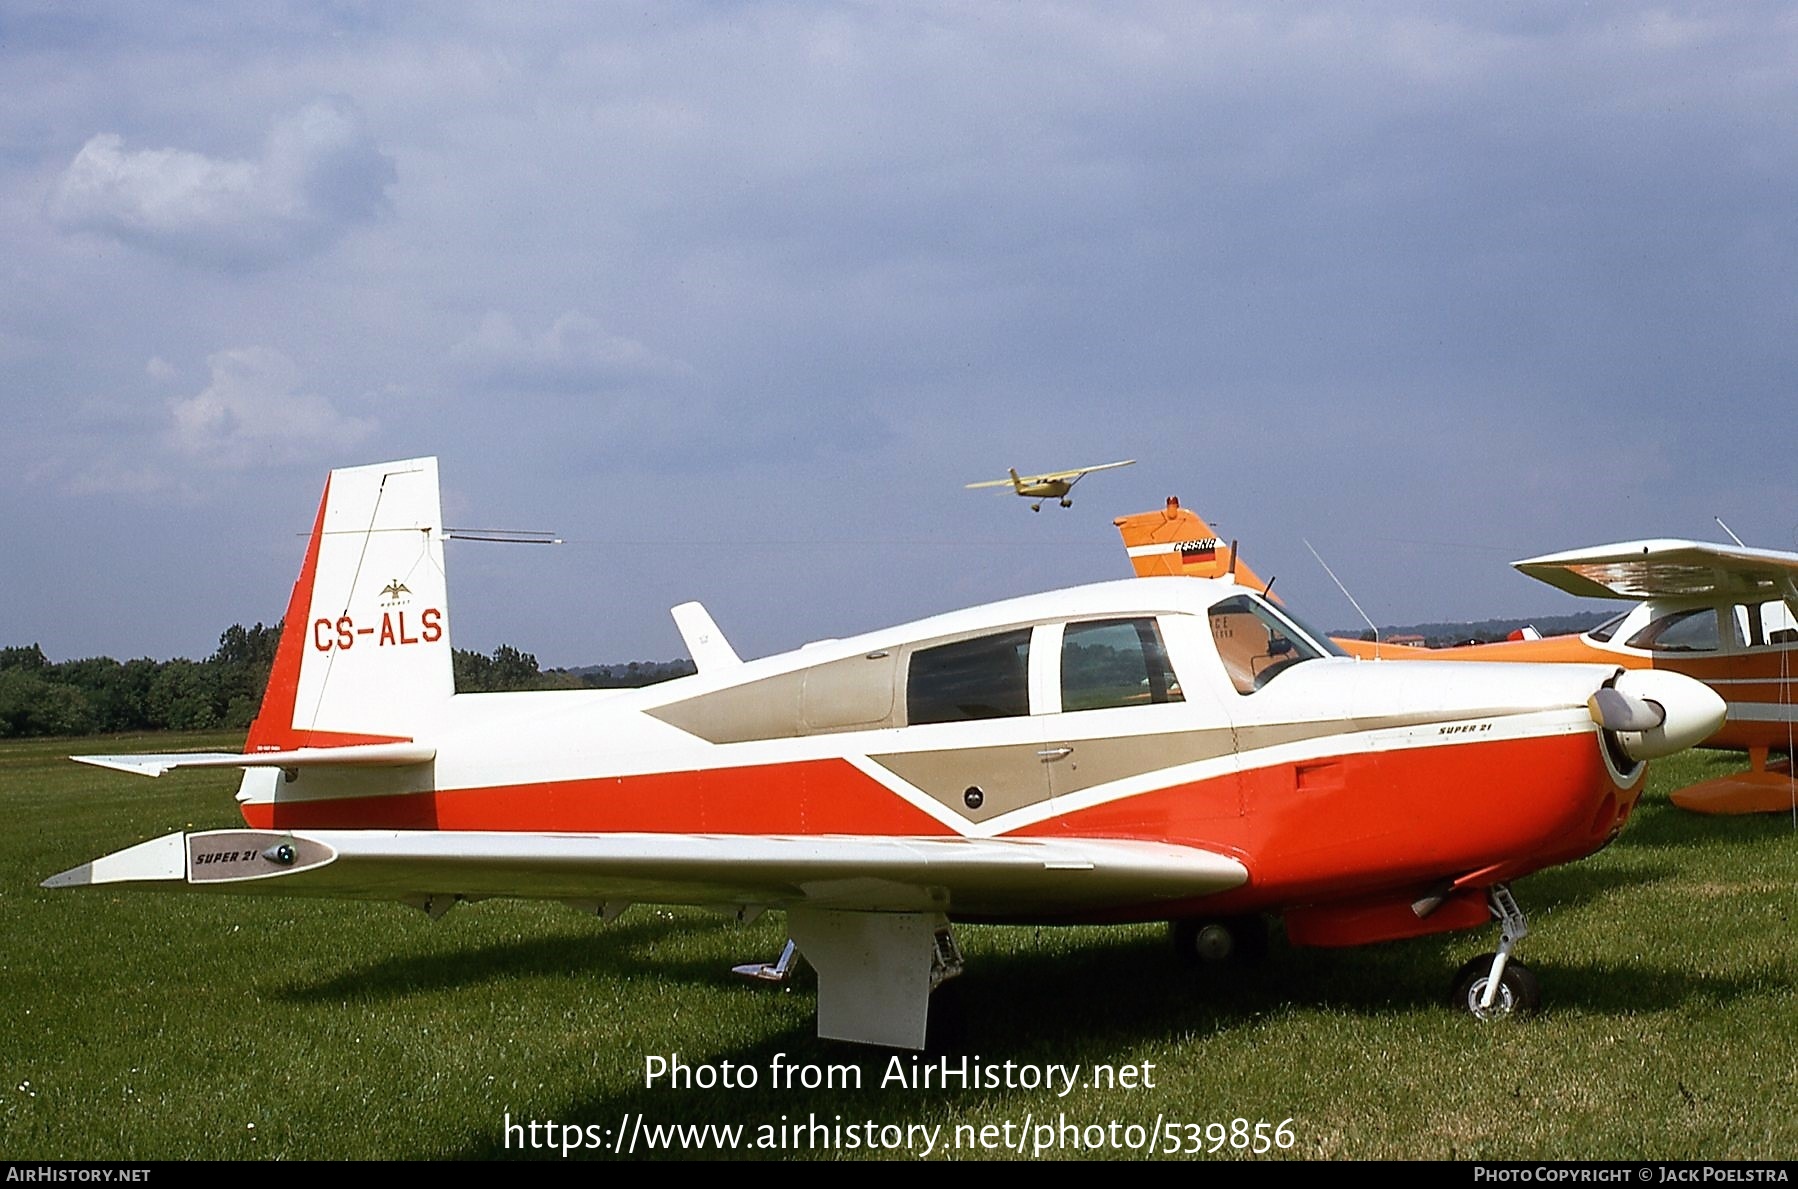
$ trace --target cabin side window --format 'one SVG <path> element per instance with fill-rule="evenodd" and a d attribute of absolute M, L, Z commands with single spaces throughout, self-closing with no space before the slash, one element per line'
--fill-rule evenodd
<path fill-rule="evenodd" d="M 1031 630 L 1026 628 L 920 649 L 911 654 L 908 668 L 906 700 L 907 722 L 912 725 L 1029 715 L 1028 658 Z"/>
<path fill-rule="evenodd" d="M 1158 626 L 1153 617 L 1067 624 L 1064 630 L 1061 657 L 1061 708 L 1065 712 L 1184 701 L 1178 681 L 1170 665 Z"/>
<path fill-rule="evenodd" d="M 1748 648 L 1789 647 L 1798 643 L 1798 621 L 1794 620 L 1790 610 L 1781 598 L 1768 601 L 1736 605 L 1732 610 L 1738 636 L 1744 638 Z"/>

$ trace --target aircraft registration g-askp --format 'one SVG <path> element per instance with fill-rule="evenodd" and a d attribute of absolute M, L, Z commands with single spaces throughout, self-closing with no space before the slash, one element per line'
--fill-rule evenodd
<path fill-rule="evenodd" d="M 933 992 L 963 969 L 954 922 L 1175 922 L 1175 936 L 1197 956 L 1264 941 L 1264 919 L 1278 913 L 1293 944 L 1348 945 L 1502 923 L 1498 950 L 1470 961 L 1454 981 L 1457 1002 L 1481 1016 L 1534 1007 L 1535 978 L 1509 957 L 1526 924 L 1507 886 L 1521 875 L 1591 854 L 1617 836 L 1641 793 L 1645 761 L 1711 734 L 1724 705 L 1702 684 L 1677 674 L 1597 665 L 1377 665 L 1351 660 L 1285 610 L 1231 578 L 1131 578 L 1000 602 L 743 662 L 696 602 L 673 611 L 699 669 L 695 675 L 638 690 L 455 694 L 436 460 L 418 459 L 331 472 L 263 701 L 243 754 L 88 756 L 86 762 L 152 775 L 177 767 L 241 767 L 244 829 L 167 834 L 51 877 L 46 887 L 99 885 L 397 900 L 438 913 L 457 901 L 504 896 L 562 900 L 609 917 L 636 902 L 784 911 L 797 947 L 817 971 L 819 1035 L 903 1047 L 925 1044 Z"/>

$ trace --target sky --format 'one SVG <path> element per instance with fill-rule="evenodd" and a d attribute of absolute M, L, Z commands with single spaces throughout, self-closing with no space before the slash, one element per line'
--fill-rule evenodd
<path fill-rule="evenodd" d="M 1308 540 L 1379 623 L 1564 614 L 1591 608 L 1512 572 L 1512 559 L 1647 535 L 1721 539 L 1715 516 L 1755 547 L 1798 549 L 1792 421 L 1798 340 L 1798 12 L 1784 4 L 853 3 L 72 5 L 0 0 L 0 645 L 39 643 L 50 658 L 207 656 L 226 626 L 281 617 L 329 468 L 436 454 L 449 525 L 553 530 L 563 546 L 448 544 L 453 643 L 487 652 L 505 642 L 558 666 L 683 655 L 668 607 L 699 598 L 745 657 L 1013 595 L 1129 575 L 1111 518 L 1180 500 L 1211 520 L 1305 617 L 1337 629 L 1359 618 L 1304 546 Z M 1064 511 L 967 482 L 1123 458 L 1137 465 L 1088 477 Z"/>

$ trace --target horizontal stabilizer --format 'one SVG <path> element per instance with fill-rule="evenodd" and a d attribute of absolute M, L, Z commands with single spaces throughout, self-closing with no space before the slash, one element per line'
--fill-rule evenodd
<path fill-rule="evenodd" d="M 299 833 L 242 829 L 167 836 L 53 876 L 44 887 L 115 883 L 205 887 L 211 890 L 399 900 L 440 895 L 701 905 L 802 906 L 861 911 L 1055 915 L 1091 912 L 1158 899 L 1182 900 L 1224 891 L 1246 882 L 1247 870 L 1231 856 L 1173 844 L 1107 839 L 1076 839 L 698 835 L 624 833 L 587 835 L 454 831 L 309 830 Z"/>
<path fill-rule="evenodd" d="M 135 774 L 155 777 L 177 768 L 233 768 L 400 767 L 430 763 L 436 756 L 436 748 L 409 742 L 400 742 L 248 753 L 155 753 L 75 756 L 69 757 L 79 762 Z"/>
<path fill-rule="evenodd" d="M 118 883 L 164 882 L 184 879 L 186 874 L 186 836 L 175 832 L 97 859 L 44 880 L 41 887 L 56 888 Z"/>

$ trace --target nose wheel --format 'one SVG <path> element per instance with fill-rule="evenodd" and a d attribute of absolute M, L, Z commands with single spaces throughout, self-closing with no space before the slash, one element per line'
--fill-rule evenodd
<path fill-rule="evenodd" d="M 1488 889 L 1489 903 L 1501 926 L 1501 939 L 1498 951 L 1479 956 L 1466 962 L 1455 975 L 1450 996 L 1451 1006 L 1484 1020 L 1533 1014 L 1540 1008 L 1541 996 L 1539 980 L 1526 966 L 1510 960 L 1515 944 L 1528 934 L 1527 920 L 1506 886 L 1501 884 Z"/>
<path fill-rule="evenodd" d="M 1532 1014 L 1539 1009 L 1541 998 L 1539 981 L 1534 973 L 1521 963 L 1507 962 L 1494 990 L 1491 971 L 1498 954 L 1490 953 L 1469 960 L 1456 974 L 1451 995 L 1452 1005 L 1483 1021 Z"/>

